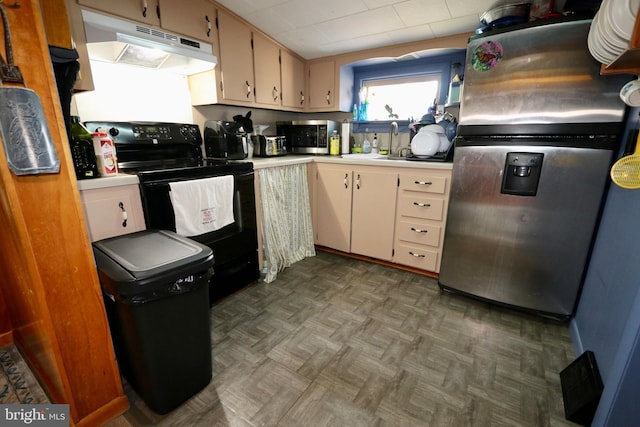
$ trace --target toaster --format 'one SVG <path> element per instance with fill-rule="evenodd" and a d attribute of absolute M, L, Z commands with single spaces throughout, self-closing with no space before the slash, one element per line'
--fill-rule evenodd
<path fill-rule="evenodd" d="M 283 156 L 287 154 L 286 145 L 286 138 L 283 136 L 273 136 L 255 135 L 251 135 L 253 146 L 253 152 L 254 156 L 261 157 Z"/>

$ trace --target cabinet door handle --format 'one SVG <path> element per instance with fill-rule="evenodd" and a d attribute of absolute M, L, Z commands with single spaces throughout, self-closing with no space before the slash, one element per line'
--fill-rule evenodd
<path fill-rule="evenodd" d="M 428 230 L 418 229 L 414 227 L 411 227 L 411 230 L 418 233 L 428 233 Z"/>
<path fill-rule="evenodd" d="M 303 105 L 305 100 L 304 94 L 303 91 L 300 91 L 300 96 L 301 102 L 300 100 L 300 105 Z"/>
<path fill-rule="evenodd" d="M 245 81 L 247 89 L 246 97 L 249 98 L 251 93 L 251 86 L 248 81 L 248 80 Z"/>
<path fill-rule="evenodd" d="M 147 0 L 144 0 L 143 2 L 143 6 L 142 15 L 145 19 L 147 16 Z"/>
<path fill-rule="evenodd" d="M 329 105 L 331 104 L 330 99 L 331 93 L 330 89 L 327 93 L 326 98 L 328 106 Z"/>
<path fill-rule="evenodd" d="M 127 227 L 127 223 L 128 217 L 126 210 L 125 210 L 123 202 L 119 202 L 119 205 L 118 205 L 122 212 L 122 217 L 123 221 L 122 223 L 122 227 Z"/>
<path fill-rule="evenodd" d="M 356 185 L 358 190 L 360 189 L 360 174 L 357 175 Z"/>
<path fill-rule="evenodd" d="M 415 184 L 420 185 L 432 185 L 433 183 L 429 181 L 414 181 Z"/>
<path fill-rule="evenodd" d="M 207 25 L 207 38 L 209 38 L 211 33 L 212 25 L 211 27 L 211 22 L 208 16 L 206 15 L 205 14 L 205 18 Z"/>
<path fill-rule="evenodd" d="M 426 256 L 422 254 L 417 254 L 410 251 L 409 254 L 417 258 L 425 258 Z"/>
<path fill-rule="evenodd" d="M 414 207 L 415 206 L 422 207 L 430 207 L 431 205 L 432 204 L 428 204 L 417 202 L 413 202 Z"/>
<path fill-rule="evenodd" d="M 345 188 L 348 188 L 348 173 L 346 173 L 345 176 L 344 180 L 344 184 Z"/>
<path fill-rule="evenodd" d="M 276 87 L 277 86 L 274 86 L 272 92 L 272 94 L 274 102 L 277 101 L 278 97 L 278 91 Z"/>

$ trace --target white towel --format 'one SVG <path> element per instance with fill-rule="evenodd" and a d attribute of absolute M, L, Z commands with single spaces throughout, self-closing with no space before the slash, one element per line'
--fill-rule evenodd
<path fill-rule="evenodd" d="M 231 175 L 195 180 L 182 181 L 170 183 L 170 195 L 175 216 L 176 233 L 185 236 L 195 236 L 217 230 L 234 222 L 233 207 L 234 179 Z"/>

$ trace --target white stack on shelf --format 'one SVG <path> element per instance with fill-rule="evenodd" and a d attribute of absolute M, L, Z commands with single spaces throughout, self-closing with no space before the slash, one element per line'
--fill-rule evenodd
<path fill-rule="evenodd" d="M 593 20 L 588 37 L 588 42 L 589 50 L 592 56 L 601 63 L 607 65 L 611 63 L 628 48 L 640 4 L 640 0 L 604 0 Z"/>

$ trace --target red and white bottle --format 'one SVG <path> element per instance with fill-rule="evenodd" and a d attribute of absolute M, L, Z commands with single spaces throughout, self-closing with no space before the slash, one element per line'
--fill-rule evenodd
<path fill-rule="evenodd" d="M 114 142 L 104 128 L 98 128 L 96 132 L 93 135 L 93 142 L 96 158 L 97 167 L 101 177 L 117 176 L 118 172 L 116 150 Z"/>

